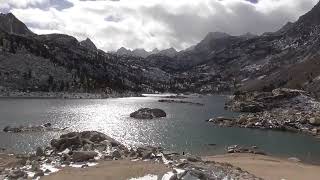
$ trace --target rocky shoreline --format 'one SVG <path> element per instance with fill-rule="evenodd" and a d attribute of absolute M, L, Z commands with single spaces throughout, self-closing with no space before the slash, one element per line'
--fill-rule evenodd
<path fill-rule="evenodd" d="M 214 125 L 226 127 L 236 127 L 245 128 L 262 129 L 295 132 L 300 132 L 319 137 L 320 135 L 320 103 L 308 93 L 304 91 L 291 89 L 276 89 L 271 92 L 248 92 L 244 93 L 238 92 L 226 103 L 226 108 L 230 110 L 243 113 L 239 117 L 235 118 L 216 117 L 208 120 L 207 121 L 214 124 Z"/>
<path fill-rule="evenodd" d="M 165 103 L 171 103 L 186 104 L 191 105 L 204 106 L 204 104 L 195 102 L 185 101 L 178 100 L 166 99 L 161 99 L 159 100 L 158 101 L 158 102 Z"/>
<path fill-rule="evenodd" d="M 55 99 L 101 99 L 112 98 L 133 97 L 142 97 L 142 94 L 133 92 L 127 92 L 121 93 L 113 92 L 108 94 L 102 93 L 87 93 L 67 92 L 29 92 L 11 91 L 7 90 L 9 91 L 0 91 L 0 98 L 34 98 Z"/>
<path fill-rule="evenodd" d="M 59 131 L 63 131 L 69 128 L 67 127 L 61 128 L 53 127 L 51 123 L 46 123 L 42 125 L 24 126 L 6 126 L 3 130 L 3 132 L 10 133 L 14 133 L 31 132 L 40 132 Z"/>
<path fill-rule="evenodd" d="M 72 132 L 62 135 L 57 139 L 52 139 L 50 146 L 43 148 L 37 148 L 35 153 L 31 154 L 13 155 L 18 161 L 14 166 L 10 166 L 0 169 L 0 179 L 19 179 L 36 178 L 54 173 L 66 167 L 72 167 L 85 168 L 96 165 L 102 161 L 116 161 L 120 159 L 127 159 L 133 161 L 151 161 L 157 163 L 162 163 L 173 170 L 165 174 L 162 179 L 167 180 L 171 180 L 184 178 L 199 179 L 223 179 L 256 180 L 261 179 L 241 169 L 225 163 L 218 163 L 211 161 L 204 161 L 199 157 L 186 154 L 180 154 L 176 152 L 166 151 L 159 147 L 148 147 L 128 148 L 119 142 L 104 134 L 94 131 L 86 131 L 84 132 Z"/>

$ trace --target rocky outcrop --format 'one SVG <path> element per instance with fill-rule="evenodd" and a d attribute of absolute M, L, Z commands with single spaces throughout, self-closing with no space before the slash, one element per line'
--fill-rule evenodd
<path fill-rule="evenodd" d="M 140 109 L 130 114 L 130 117 L 137 119 L 150 119 L 157 118 L 166 117 L 166 115 L 165 111 L 164 111 L 160 109 L 143 108 Z"/>
<path fill-rule="evenodd" d="M 69 127 L 63 128 L 58 128 L 52 127 L 51 123 L 47 123 L 39 126 L 22 126 L 16 127 L 6 126 L 3 130 L 3 132 L 12 133 L 17 133 L 30 132 L 34 132 L 51 131 L 62 131 L 67 129 Z"/>
<path fill-rule="evenodd" d="M 0 30 L 2 30 L 13 34 L 29 36 L 35 35 L 33 32 L 28 29 L 26 25 L 16 18 L 12 13 L 4 14 L 0 13 Z"/>
<path fill-rule="evenodd" d="M 179 95 L 171 95 L 167 96 L 162 97 L 164 98 L 177 99 L 183 99 L 187 98 L 187 96 Z"/>
<path fill-rule="evenodd" d="M 315 117 L 311 117 L 309 120 L 309 123 L 316 126 L 320 126 L 320 119 L 319 114 L 315 114 Z"/>
<path fill-rule="evenodd" d="M 301 90 L 282 88 L 278 88 L 280 89 L 275 89 L 271 92 L 236 92 L 234 96 L 226 103 L 226 108 L 232 110 L 232 111 L 253 113 L 260 112 L 266 110 L 268 110 L 282 106 L 288 106 L 288 105 L 292 99 L 299 96 L 304 97 L 309 97 L 309 94 L 306 92 Z"/>
<path fill-rule="evenodd" d="M 320 136 L 320 124 L 319 119 L 320 103 L 306 92 L 301 90 L 287 89 L 276 89 L 271 92 L 259 92 L 237 93 L 233 96 L 229 102 L 227 102 L 226 108 L 236 111 L 247 112 L 234 119 L 226 118 L 213 118 L 208 121 L 218 126 L 264 129 L 273 130 L 305 133 L 316 136 Z M 259 111 L 255 111 L 252 109 L 245 111 L 239 111 L 239 104 L 247 104 L 253 107 L 257 104 L 259 104 Z"/>
<path fill-rule="evenodd" d="M 98 153 L 93 151 L 74 151 L 73 150 L 72 155 L 71 157 L 72 161 L 77 162 L 83 162 L 93 159 L 98 155 Z"/>
<path fill-rule="evenodd" d="M 193 105 L 204 106 L 204 104 L 200 103 L 192 102 L 188 101 L 174 100 L 160 99 L 162 100 L 158 100 L 158 102 L 165 103 L 171 103 L 186 104 Z"/>
<path fill-rule="evenodd" d="M 87 145 L 89 146 L 93 145 L 97 145 L 101 144 L 105 146 L 118 147 L 122 149 L 126 150 L 126 147 L 117 141 L 110 137 L 102 133 L 94 131 L 85 131 L 83 132 L 72 132 L 67 134 L 61 135 L 59 139 L 55 139 L 51 140 L 51 146 L 58 151 L 63 151 L 66 149 L 77 149 L 83 147 Z"/>

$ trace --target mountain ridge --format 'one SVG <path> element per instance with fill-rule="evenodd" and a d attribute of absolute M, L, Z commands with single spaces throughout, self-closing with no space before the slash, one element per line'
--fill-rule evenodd
<path fill-rule="evenodd" d="M 106 53 L 100 50 L 92 51 L 94 45 L 90 39 L 79 43 L 76 38 L 64 34 L 34 35 L 25 37 L 28 32 L 23 25 L 19 26 L 22 30 L 20 35 L 12 32 L 12 28 L 5 23 L 0 24 L 9 32 L 2 32 L 0 38 L 0 46 L 3 53 L 0 59 L 4 60 L 12 58 L 19 59 L 30 55 L 43 60 L 51 71 L 40 74 L 44 70 L 40 68 L 30 73 L 30 67 L 17 69 L 4 62 L 1 62 L 12 69 L 9 73 L 6 69 L 0 69 L 0 86 L 7 86 L 22 90 L 28 89 L 33 90 L 40 90 L 55 91 L 67 88 L 57 88 L 57 86 L 68 87 L 73 91 L 85 91 L 106 92 L 111 90 L 120 91 L 149 92 L 184 92 L 213 93 L 230 92 L 238 90 L 243 91 L 269 91 L 275 88 L 282 87 L 294 88 L 307 90 L 316 96 L 320 96 L 320 73 L 317 69 L 320 58 L 319 48 L 320 20 L 317 16 L 320 12 L 319 2 L 311 11 L 302 16 L 295 22 L 286 24 L 278 31 L 257 36 L 250 34 L 234 36 L 219 32 L 208 33 L 206 37 L 195 46 L 186 50 L 177 52 L 173 49 L 168 49 L 168 53 L 173 51 L 172 55 L 163 53 L 155 48 L 151 55 L 147 55 L 144 49 L 129 50 L 123 47 L 115 53 Z M 55 66 L 62 68 L 61 72 L 68 78 L 64 80 L 53 70 Z M 22 79 L 18 82 L 7 80 L 18 77 Z M 33 79 L 33 73 L 45 77 Z M 142 52 L 139 56 L 131 52 Z M 26 81 L 25 77 L 30 77 L 31 73 L 31 78 Z M 19 73 L 9 74 L 16 71 Z M 24 64 L 28 63 L 21 60 Z"/>

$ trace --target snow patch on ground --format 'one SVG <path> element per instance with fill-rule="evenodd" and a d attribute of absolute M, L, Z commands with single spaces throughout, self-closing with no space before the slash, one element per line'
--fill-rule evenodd
<path fill-rule="evenodd" d="M 144 176 L 142 177 L 134 178 L 128 179 L 131 180 L 158 180 L 158 176 L 156 175 L 149 175 L 151 174 Z"/>

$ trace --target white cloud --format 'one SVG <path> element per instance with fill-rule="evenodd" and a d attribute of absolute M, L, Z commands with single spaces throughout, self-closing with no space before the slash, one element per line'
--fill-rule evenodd
<path fill-rule="evenodd" d="M 288 21 L 294 21 L 301 15 L 309 10 L 316 4 L 318 0 L 280 0 L 259 0 L 259 3 L 254 4 L 244 0 L 135 0 L 126 0 L 114 1 L 110 0 L 90 1 L 70 0 L 69 6 L 64 8 L 62 1 L 52 0 L 0 0 L 0 8 L 10 8 L 13 13 L 33 30 L 37 33 L 49 33 L 54 32 L 65 33 L 76 37 L 81 40 L 87 37 L 91 38 L 99 47 L 105 50 L 113 50 L 124 46 L 130 48 L 144 48 L 150 50 L 156 47 L 160 49 L 167 48 L 172 46 L 178 49 L 181 49 L 198 42 L 210 31 L 222 31 L 236 35 L 248 32 L 261 33 L 268 31 L 275 31 Z"/>
<path fill-rule="evenodd" d="M 30 6 L 35 6 L 39 5 L 48 4 L 49 2 L 49 0 L 0 0 L 1 5 L 8 7 L 22 8 L 26 8 Z"/>

